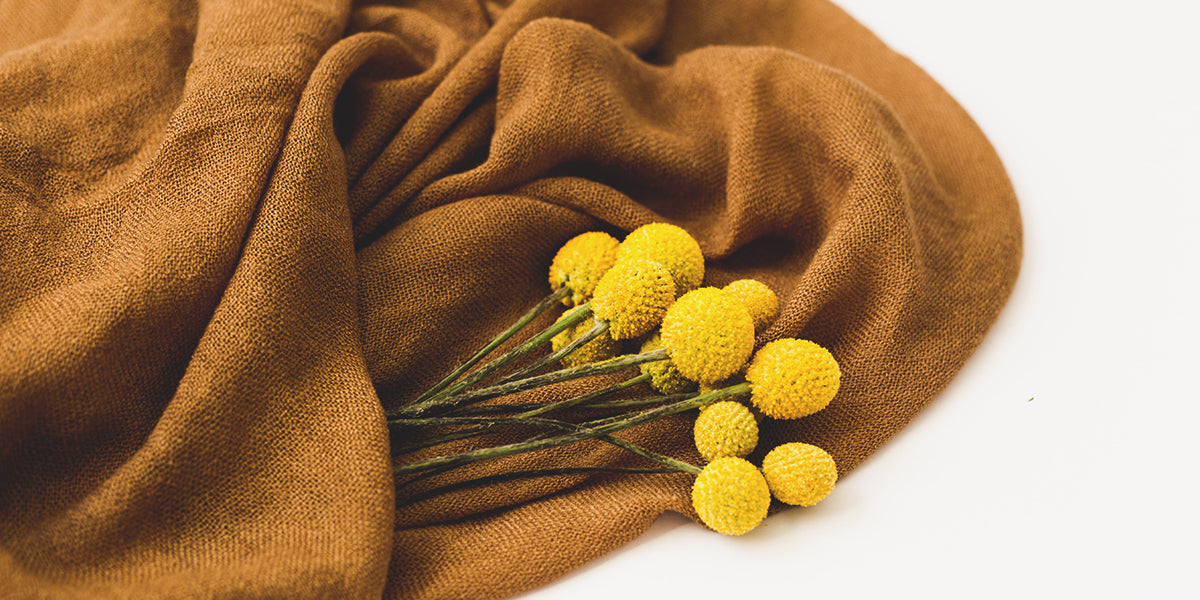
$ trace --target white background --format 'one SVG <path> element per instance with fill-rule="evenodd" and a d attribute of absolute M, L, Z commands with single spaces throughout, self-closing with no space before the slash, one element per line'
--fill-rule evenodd
<path fill-rule="evenodd" d="M 1193 2 L 841 0 L 840 5 L 938 80 L 975 118 L 1000 153 L 1017 190 L 1025 226 L 1025 259 L 1013 296 L 989 336 L 950 386 L 912 424 L 838 484 L 834 493 L 817 507 L 784 511 L 747 536 L 726 539 L 676 515 L 663 516 L 641 539 L 521 598 L 527 600 L 642 598 L 858 598 L 867 597 L 1200 598 L 1200 493 L 1195 436 L 1200 430 L 1200 321 L 1198 308 L 1200 205 L 1200 13 Z"/>

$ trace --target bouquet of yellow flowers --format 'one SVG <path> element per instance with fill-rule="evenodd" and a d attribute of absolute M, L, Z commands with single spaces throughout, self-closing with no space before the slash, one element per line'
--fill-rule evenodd
<path fill-rule="evenodd" d="M 662 222 L 638 227 L 621 242 L 603 232 L 587 232 L 568 241 L 557 253 L 549 269 L 550 295 L 423 394 L 388 413 L 389 426 L 406 432 L 405 442 L 393 446 L 398 504 L 410 504 L 460 489 L 517 479 L 593 471 L 632 473 L 686 472 L 695 475 L 691 502 L 701 521 L 721 534 L 742 535 L 764 520 L 773 496 L 785 504 L 811 506 L 833 491 L 838 469 L 830 454 L 813 445 L 797 442 L 782 444 L 767 453 L 760 468 L 745 459 L 757 446 L 760 419 L 800 419 L 823 409 L 836 397 L 842 373 L 830 352 L 810 340 L 776 339 L 754 352 L 756 331 L 763 331 L 779 314 L 778 297 L 767 285 L 751 279 L 736 280 L 723 288 L 701 287 L 706 268 L 699 244 L 682 228 Z M 410 491 L 413 484 L 471 463 L 565 446 L 589 439 L 600 439 L 658 464 L 653 469 L 588 465 L 506 472 Z M 694 426 L 695 448 L 707 463 L 703 467 L 652 451 L 612 435 L 617 432 L 698 408 Z M 570 380 L 628 370 L 632 376 L 624 381 L 556 402 L 525 404 L 504 401 L 510 395 Z M 484 364 L 478 365 L 540 315 L 561 304 L 569 307 L 553 324 Z M 466 448 L 456 442 L 511 427 L 533 432 L 514 441 Z M 632 340 L 640 347 L 636 354 L 620 354 L 623 343 Z M 644 394 L 607 400 L 618 391 L 642 389 Z"/>

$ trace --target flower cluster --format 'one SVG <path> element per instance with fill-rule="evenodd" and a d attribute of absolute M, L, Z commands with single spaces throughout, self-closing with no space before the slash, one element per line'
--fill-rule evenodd
<path fill-rule="evenodd" d="M 779 298 L 765 283 L 744 278 L 722 287 L 704 287 L 705 265 L 700 245 L 682 228 L 662 222 L 637 228 L 620 241 L 603 232 L 587 232 L 568 241 L 554 257 L 549 272 L 550 295 L 515 324 L 415 400 L 388 413 L 390 426 L 427 431 L 427 435 L 397 448 L 401 460 L 393 472 L 413 481 L 473 462 L 600 438 L 663 466 L 656 469 L 625 469 L 590 466 L 505 474 L 501 479 L 598 470 L 692 473 L 692 504 L 702 522 L 722 534 L 742 535 L 764 520 L 773 497 L 784 504 L 811 506 L 830 493 L 838 476 L 834 458 L 816 446 L 794 441 L 767 451 L 758 468 L 749 459 L 757 447 L 762 419 L 799 419 L 827 407 L 837 394 L 842 372 L 831 354 L 813 341 L 787 338 L 775 339 L 754 352 L 757 334 L 764 334 L 779 315 Z M 693 430 L 696 450 L 707 464 L 702 467 L 656 453 L 609 435 L 618 431 L 698 408 Z M 484 401 L 572 379 L 636 368 L 640 373 L 620 384 L 554 403 L 531 405 Z M 407 453 L 467 438 L 510 424 L 549 429 L 518 442 L 454 453 L 422 453 L 427 459 L 403 461 Z M 570 307 L 554 324 L 486 364 L 468 371 L 541 313 L 561 303 Z M 497 482 L 497 475 L 482 481 L 461 481 L 415 494 L 396 494 L 406 503 L 469 485 Z M 653 392 L 650 396 L 604 401 L 604 395 L 641 385 Z M 502 371 L 548 344 L 551 350 L 505 376 Z M 568 420 L 557 415 L 603 410 L 605 416 Z M 626 339 L 637 344 L 637 354 L 620 354 Z M 558 363 L 563 369 L 538 374 Z"/>

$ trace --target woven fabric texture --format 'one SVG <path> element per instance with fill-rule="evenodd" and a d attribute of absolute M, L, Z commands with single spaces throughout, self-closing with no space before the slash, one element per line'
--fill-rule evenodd
<path fill-rule="evenodd" d="M 708 262 L 707 286 L 753 276 L 779 294 L 782 315 L 757 341 L 799 336 L 825 345 L 843 365 L 843 388 L 827 410 L 802 420 L 765 423 L 756 459 L 778 442 L 803 441 L 828 449 L 844 475 L 895 433 L 944 387 L 981 340 L 1008 296 L 1021 260 L 1021 224 L 1015 197 L 999 158 L 969 116 L 930 77 L 825 0 L 486 0 L 423 0 L 353 3 L 335 0 L 18 0 L 0 3 L 0 596 L 188 598 L 503 598 L 540 585 L 634 538 L 665 510 L 691 515 L 688 474 L 584 475 L 522 481 L 397 508 L 384 413 L 428 387 L 547 293 L 546 268 L 559 245 L 584 230 L 622 234 L 654 220 L 680 224 L 698 239 Z M 641 465 L 622 450 L 598 443 L 508 458 L 468 472 L 574 464 Z M 630 431 L 627 438 L 695 463 L 688 419 L 682 415 Z M 522 400 L 558 399 L 603 383 L 592 379 L 530 392 Z"/>

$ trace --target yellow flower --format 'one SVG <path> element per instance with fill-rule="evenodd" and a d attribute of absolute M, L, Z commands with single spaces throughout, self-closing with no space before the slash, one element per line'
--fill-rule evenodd
<path fill-rule="evenodd" d="M 681 375 L 670 360 L 666 359 L 647 363 L 643 363 L 639 366 L 642 373 L 651 377 L 649 384 L 652 388 L 662 394 L 667 395 L 689 392 L 695 389 L 696 383 L 687 379 Z M 640 352 L 644 353 L 658 349 L 662 347 L 661 332 L 656 332 L 640 347 Z"/>
<path fill-rule="evenodd" d="M 619 242 L 609 234 L 602 232 L 588 232 L 579 235 L 566 242 L 555 255 L 549 270 L 549 281 L 552 291 L 566 286 L 573 293 L 562 302 L 568 305 L 579 305 L 590 299 L 600 279 L 616 262 Z"/>
<path fill-rule="evenodd" d="M 723 457 L 744 457 L 754 450 L 758 439 L 758 426 L 753 414 L 743 404 L 732 401 L 720 401 L 710 405 L 697 418 L 694 425 L 694 438 L 697 449 L 708 462 Z"/>
<path fill-rule="evenodd" d="M 667 268 L 675 281 L 677 295 L 681 295 L 698 287 L 703 281 L 705 270 L 704 259 L 701 249 L 695 239 L 680 227 L 665 223 L 652 223 L 638 228 L 628 234 L 617 250 L 617 259 L 638 258 L 657 262 Z"/>
<path fill-rule="evenodd" d="M 757 352 L 746 373 L 746 379 L 751 385 L 751 397 L 753 404 L 767 416 L 778 419 L 793 419 L 806 416 L 825 408 L 836 395 L 840 381 L 840 370 L 838 364 L 826 349 L 808 340 L 782 339 L 767 344 Z"/>
<path fill-rule="evenodd" d="M 738 299 L 747 310 L 753 320 L 756 331 L 762 331 L 776 319 L 779 313 L 779 303 L 776 294 L 765 284 L 756 280 L 748 279 L 742 279 L 730 283 L 722 290 Z"/>
<path fill-rule="evenodd" d="M 619 344 L 606 332 L 563 357 L 560 361 L 566 368 L 610 359 L 615 357 L 619 351 Z M 570 342 L 588 332 L 595 324 L 594 319 L 586 319 L 563 331 L 551 339 L 552 350 L 557 351 L 568 345 Z M 567 311 L 559 318 L 560 321 L 575 311 L 580 309 L 578 307 Z"/>
<path fill-rule="evenodd" d="M 692 488 L 692 503 L 701 521 L 714 530 L 725 535 L 742 535 L 755 527 L 766 517 L 770 502 L 770 492 L 765 478 L 752 464 L 742 458 L 726 457 L 710 462 L 697 477 Z"/>
<path fill-rule="evenodd" d="M 592 306 L 596 318 L 609 322 L 611 337 L 616 340 L 633 338 L 648 333 L 658 326 L 665 313 L 675 298 L 675 285 L 666 268 L 655 262 L 637 259 L 624 259 L 618 261 L 601 279 L 595 290 Z"/>
<path fill-rule="evenodd" d="M 764 459 L 762 471 L 773 495 L 782 502 L 793 505 L 812 506 L 827 496 L 834 488 L 838 475 L 836 464 L 832 457 L 824 450 L 816 446 L 800 443 L 787 443 L 771 450 Z"/>
<path fill-rule="evenodd" d="M 682 296 L 672 305 L 663 318 L 661 331 L 663 343 L 677 369 L 687 378 L 702 384 L 711 384 L 724 380 L 737 372 L 751 355 L 754 343 L 753 321 L 746 310 L 737 300 L 716 288 L 707 287 L 694 290 Z"/>

